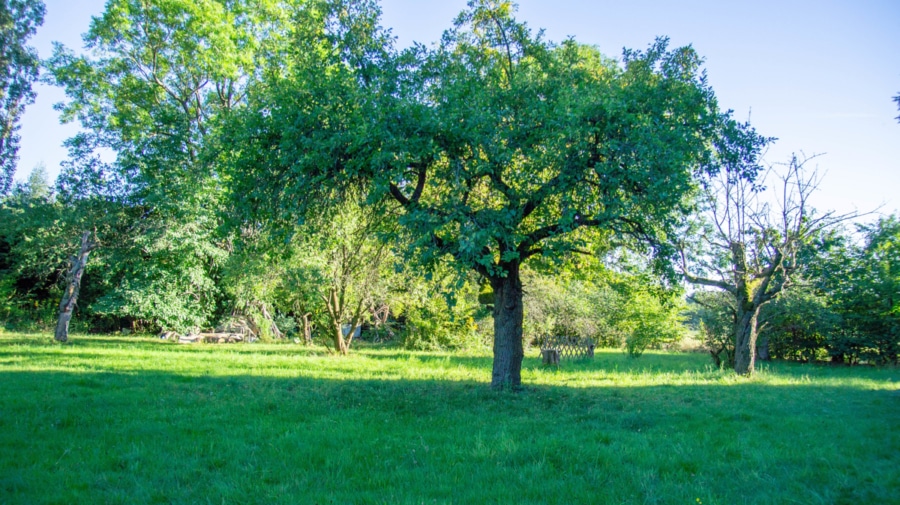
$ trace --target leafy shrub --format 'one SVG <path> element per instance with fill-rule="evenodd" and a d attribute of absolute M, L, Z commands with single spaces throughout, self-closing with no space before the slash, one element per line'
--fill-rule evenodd
<path fill-rule="evenodd" d="M 285 336 L 293 338 L 299 334 L 299 326 L 295 318 L 283 313 L 277 312 L 273 318 L 274 322 L 279 329 Z"/>
<path fill-rule="evenodd" d="M 805 361 L 813 361 L 826 356 L 825 348 L 831 336 L 836 334 L 842 323 L 841 317 L 829 308 L 827 298 L 808 289 L 787 290 L 779 298 L 765 306 L 760 317 L 761 322 L 760 341 L 766 338 L 771 358 Z"/>
<path fill-rule="evenodd" d="M 681 339 L 685 332 L 679 299 L 674 297 L 662 300 L 658 297 L 643 291 L 638 291 L 631 294 L 623 320 L 622 326 L 630 330 L 626 340 L 626 351 L 630 357 L 639 357 L 647 348 L 658 348 L 666 344 L 672 344 Z"/>
<path fill-rule="evenodd" d="M 596 345 L 603 347 L 617 347 L 623 343 L 626 332 L 616 324 L 617 315 L 623 309 L 624 298 L 608 284 L 580 279 L 567 279 L 563 276 L 542 275 L 532 272 L 525 277 L 524 316 L 523 332 L 526 342 L 536 342 L 542 337 L 548 335 L 564 335 L 593 340 Z"/>
<path fill-rule="evenodd" d="M 699 291 L 689 297 L 689 303 L 687 312 L 692 326 L 701 334 L 704 345 L 710 354 L 716 366 L 720 368 L 733 368 L 735 351 L 734 344 L 733 309 L 731 305 L 731 298 L 727 293 L 715 291 Z"/>
<path fill-rule="evenodd" d="M 483 335 L 479 330 L 484 328 L 475 322 L 485 316 L 488 308 L 479 303 L 479 283 L 472 277 L 457 277 L 454 272 L 444 271 L 444 275 L 409 279 L 406 289 L 401 296 L 397 296 L 392 307 L 397 307 L 405 323 L 400 334 L 401 343 L 406 349 L 422 350 L 461 349 L 477 347 L 484 345 Z"/>

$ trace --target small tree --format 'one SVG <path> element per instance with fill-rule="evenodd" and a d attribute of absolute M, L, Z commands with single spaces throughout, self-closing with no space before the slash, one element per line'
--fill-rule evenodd
<path fill-rule="evenodd" d="M 705 347 L 710 354 L 716 366 L 720 368 L 726 367 L 733 368 L 734 364 L 734 316 L 733 299 L 727 292 L 713 291 L 698 291 L 688 297 L 690 315 L 694 327 L 698 332 Z"/>
<path fill-rule="evenodd" d="M 353 197 L 345 202 L 321 209 L 319 216 L 312 216 L 304 225 L 297 228 L 291 240 L 289 258 L 283 266 L 283 284 L 296 292 L 291 294 L 289 303 L 301 310 L 305 328 L 310 322 L 304 315 L 310 309 L 321 311 L 335 351 L 343 355 L 349 352 L 356 331 L 367 321 L 376 302 L 383 298 L 394 259 L 390 244 L 383 239 L 397 220 L 387 205 L 373 207 L 363 206 Z"/>
<path fill-rule="evenodd" d="M 706 218 L 697 248 L 690 252 L 682 246 L 682 269 L 686 280 L 692 283 L 721 289 L 733 297 L 734 370 L 744 376 L 754 373 L 760 309 L 790 286 L 795 273 L 797 254 L 815 234 L 857 215 L 853 214 L 838 215 L 832 212 L 817 214 L 810 205 L 809 198 L 817 188 L 820 180 L 816 172 L 804 168 L 810 158 L 793 157 L 780 174 L 773 169 L 756 178 L 756 162 L 761 144 L 756 149 L 742 152 L 738 162 L 727 162 L 720 173 L 708 181 L 705 192 Z M 775 185 L 769 193 L 765 186 L 768 175 L 775 175 Z"/>

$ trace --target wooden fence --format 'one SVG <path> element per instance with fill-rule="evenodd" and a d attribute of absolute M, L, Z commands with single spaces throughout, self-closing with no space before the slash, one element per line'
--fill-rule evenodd
<path fill-rule="evenodd" d="M 561 358 L 594 358 L 594 353 L 595 345 L 592 339 L 573 336 L 548 336 L 543 338 L 541 348 L 541 353 L 545 364 L 557 364 Z"/>

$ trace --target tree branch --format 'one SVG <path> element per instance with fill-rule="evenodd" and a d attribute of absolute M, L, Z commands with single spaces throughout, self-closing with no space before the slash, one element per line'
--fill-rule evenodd
<path fill-rule="evenodd" d="M 390 193 L 395 200 L 405 207 L 418 203 L 424 190 L 427 177 L 427 164 L 423 162 L 418 162 L 408 165 L 412 168 L 417 168 L 417 181 L 416 186 L 411 197 L 406 197 L 401 190 L 395 183 L 391 182 L 389 189 Z"/>

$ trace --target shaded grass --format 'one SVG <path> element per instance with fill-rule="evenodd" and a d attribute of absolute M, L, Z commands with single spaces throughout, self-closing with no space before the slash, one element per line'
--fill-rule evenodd
<path fill-rule="evenodd" d="M 76 337 L 72 345 L 60 346 L 45 338 L 0 336 L 0 503 L 694 503 L 898 503 L 900 448 L 900 373 L 895 369 L 842 368 L 774 363 L 750 380 L 711 368 L 703 355 L 650 353 L 635 361 L 616 351 L 600 352 L 594 361 L 564 362 L 560 369 L 541 368 L 538 357 L 529 354 L 523 373 L 528 389 L 518 395 L 490 391 L 490 357 L 484 354 L 415 353 L 369 347 L 347 358 L 330 357 L 323 350 L 284 345 L 180 346 L 147 339 Z"/>

